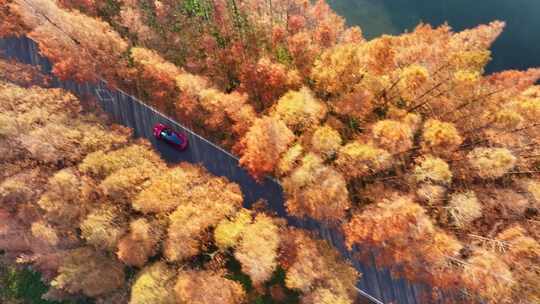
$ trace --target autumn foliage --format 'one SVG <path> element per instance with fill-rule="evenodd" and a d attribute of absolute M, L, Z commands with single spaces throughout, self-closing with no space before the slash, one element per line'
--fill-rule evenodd
<path fill-rule="evenodd" d="M 3 111 L 0 140 L 1 147 L 11 147 L 2 154 L 0 186 L 0 247 L 11 262 L 29 265 L 43 274 L 45 280 L 51 287 L 45 296 L 49 299 L 66 299 L 84 296 L 103 303 L 245 303 L 254 299 L 277 297 L 311 297 L 308 290 L 294 290 L 277 274 L 285 271 L 280 262 L 284 256 L 291 255 L 298 245 L 282 248 L 286 239 L 283 235 L 289 229 L 283 220 L 266 213 L 242 208 L 244 200 L 239 186 L 222 177 L 215 177 L 200 166 L 184 163 L 169 167 L 151 147 L 148 141 L 132 139 L 130 131 L 109 123 L 81 105 L 74 96 L 60 89 L 24 88 L 1 81 L 0 90 Z M 359 276 L 348 263 L 338 258 L 337 251 L 331 251 L 335 262 L 352 274 L 343 279 L 342 283 L 353 287 Z M 60 129 L 50 141 L 36 135 Z M 332 247 L 306 234 L 306 240 Z M 327 290 L 332 293 L 341 286 L 328 284 Z M 352 303 L 355 297 L 352 293 L 346 303 Z M 310 261 L 297 261 L 298 266 Z M 24 124 L 23 129 L 13 129 Z"/>
<path fill-rule="evenodd" d="M 468 290 L 469 300 L 508 301 L 522 294 L 519 287 L 539 281 L 537 274 L 526 275 L 529 283 L 503 284 L 495 278 L 499 276 L 514 282 L 513 276 L 521 276 L 525 270 L 516 268 L 504 261 L 504 255 L 486 250 L 486 243 L 495 242 L 498 231 L 518 223 L 526 228 L 522 232 L 538 243 L 538 237 L 534 230 L 538 209 L 533 193 L 538 176 L 538 150 L 539 138 L 537 119 L 530 117 L 540 102 L 536 82 L 540 77 L 540 70 L 510 71 L 484 76 L 484 68 L 490 57 L 489 46 L 502 31 L 504 23 L 495 22 L 455 34 L 447 25 L 436 28 L 421 24 L 415 31 L 399 36 L 385 36 L 370 41 L 344 42 L 325 50 L 314 62 L 310 75 L 313 82 L 300 90 L 291 90 L 276 101 L 264 117 L 282 120 L 296 137 L 280 153 L 279 160 L 259 164 L 249 161 L 265 159 L 269 144 L 255 141 L 244 145 L 242 162 L 254 175 L 272 172 L 280 178 L 285 191 L 288 212 L 295 216 L 312 218 L 342 226 L 350 248 L 359 245 L 378 248 L 377 262 L 383 267 L 401 263 L 399 274 L 438 286 Z M 255 125 L 246 134 L 244 140 L 260 136 Z M 484 276 L 481 269 L 492 268 L 498 270 Z"/>
<path fill-rule="evenodd" d="M 0 24 L 3 36 L 27 32 L 52 62 L 55 75 L 82 81 L 104 78 L 111 84 L 126 90 L 237 154 L 241 164 L 260 182 L 267 174 L 277 177 L 283 186 L 287 211 L 293 216 L 318 220 L 343 231 L 349 247 L 376 247 L 379 266 L 399 265 L 395 274 L 441 287 L 467 292 L 466 301 L 509 302 L 518 298 L 528 302 L 538 302 L 537 256 L 540 198 L 539 124 L 540 108 L 540 69 L 485 74 L 485 68 L 493 54 L 488 50 L 506 25 L 500 20 L 456 33 L 446 24 L 435 28 L 421 23 L 411 32 L 364 41 L 359 28 L 347 28 L 343 19 L 334 13 L 324 1 L 283 0 L 271 1 L 112 1 L 113 6 L 75 1 L 15 0 L 2 2 L 1 16 L 10 17 Z M 236 187 L 193 166 L 166 168 L 143 143 L 129 145 L 126 133 L 110 139 L 102 128 L 63 117 L 80 113 L 70 97 L 54 91 L 26 90 L 2 83 L 1 97 L 9 102 L 0 115 L 0 139 L 19 145 L 0 145 L 1 175 L 6 181 L 0 193 L 24 204 L 24 208 L 12 202 L 6 208 L 24 220 L 38 221 L 33 232 L 53 243 L 77 239 L 75 234 L 64 233 L 55 241 L 54 224 L 66 229 L 81 229 L 81 222 L 101 227 L 99 233 L 84 232 L 83 239 L 101 250 L 112 250 L 127 264 L 138 265 L 162 251 L 169 263 L 181 263 L 205 253 L 210 244 L 231 252 L 258 288 L 271 277 L 280 258 L 274 226 L 261 215 L 247 214 L 241 209 L 241 195 Z M 348 287 L 318 283 L 317 278 L 290 279 L 288 288 L 311 291 L 303 299 L 308 303 L 347 303 Z M 98 203 L 118 203 L 120 211 L 135 210 L 157 229 L 164 248 L 155 249 L 153 237 L 143 230 L 134 235 L 130 212 L 95 210 Z M 21 170 L 39 165 L 66 165 L 72 169 L 53 173 L 42 169 L 26 175 Z M 49 188 L 37 192 L 24 185 L 27 180 L 45 181 Z M 263 234 L 268 247 L 250 250 Z M 28 206 L 34 197 L 43 213 L 32 212 Z M 205 272 L 211 281 L 223 280 L 219 272 Z M 153 276 L 139 286 L 160 286 Z M 224 194 L 219 208 L 207 202 Z M 23 102 L 48 104 L 44 107 L 22 107 Z M 227 299 L 240 298 L 232 286 Z M 251 235 L 251 230 L 265 226 L 261 235 Z M 55 124 L 43 124 L 44 111 Z M 55 134 L 55 140 L 43 141 L 44 134 Z M 146 244 L 138 251 L 128 250 L 135 244 Z M 15 127 L 23 125 L 27 131 L 18 135 Z M 112 213 L 126 221 L 109 221 Z M 186 186 L 194 192 L 175 194 Z M 71 224 L 60 223 L 62 218 L 69 218 Z"/>

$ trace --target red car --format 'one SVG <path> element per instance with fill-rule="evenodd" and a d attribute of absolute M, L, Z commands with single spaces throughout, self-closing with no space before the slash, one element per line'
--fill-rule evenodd
<path fill-rule="evenodd" d="M 159 123 L 154 126 L 153 131 L 154 136 L 158 139 L 164 141 L 170 145 L 181 151 L 186 149 L 188 145 L 188 139 L 186 135 L 173 130 L 173 129 L 161 123 Z"/>

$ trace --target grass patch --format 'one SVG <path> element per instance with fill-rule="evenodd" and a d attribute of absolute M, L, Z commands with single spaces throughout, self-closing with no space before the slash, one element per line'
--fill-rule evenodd
<path fill-rule="evenodd" d="M 39 273 L 28 268 L 19 268 L 7 265 L 0 262 L 0 303 L 8 303 L 11 301 L 18 303 L 33 304 L 90 304 L 94 302 L 86 299 L 77 300 L 57 301 L 50 301 L 40 298 L 48 291 L 49 286 L 42 282 L 40 273 Z"/>

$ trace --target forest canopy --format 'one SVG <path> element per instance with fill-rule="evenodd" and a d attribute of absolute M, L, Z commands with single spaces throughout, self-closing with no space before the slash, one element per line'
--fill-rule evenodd
<path fill-rule="evenodd" d="M 319 290 L 328 290 L 326 297 L 340 296 L 347 303 L 353 303 L 356 297 L 355 285 L 360 274 L 329 245 L 307 231 L 287 226 L 286 222 L 269 212 L 243 209 L 243 196 L 238 185 L 222 177 L 213 176 L 200 166 L 184 163 L 168 166 L 151 147 L 148 141 L 131 138 L 131 130 L 110 123 L 98 112 L 66 91 L 36 87 L 25 88 L 0 80 L 1 111 L 0 140 L 2 150 L 0 168 L 0 245 L 3 257 L 14 263 L 29 266 L 42 273 L 43 280 L 52 286 L 43 297 L 54 300 L 92 298 L 101 303 L 250 303 L 264 300 L 279 303 L 312 303 Z M 300 257 L 295 254 L 305 245 L 313 246 Z M 319 269 L 297 272 L 298 267 L 308 270 L 313 263 L 319 263 Z M 306 282 L 301 286 L 286 283 L 286 279 Z M 303 238 L 302 243 L 291 243 L 292 235 Z M 331 271 L 335 267 L 343 268 L 343 274 L 336 275 Z"/>
<path fill-rule="evenodd" d="M 436 27 L 421 23 L 411 32 L 365 40 L 359 27 L 347 27 L 323 0 L 57 1 L 52 0 L 2 0 L 0 35 L 27 35 L 39 44 L 40 50 L 53 63 L 53 74 L 63 79 L 94 82 L 101 78 L 129 92 L 240 156 L 240 162 L 256 179 L 263 180 L 269 174 L 280 180 L 284 190 L 288 214 L 301 218 L 312 218 L 343 231 L 349 248 L 377 248 L 377 265 L 391 267 L 398 276 L 465 293 L 467 302 L 513 303 L 521 298 L 525 304 L 540 301 L 540 69 L 505 71 L 486 75 L 485 67 L 491 58 L 490 47 L 506 26 L 500 20 L 455 33 L 448 24 Z M 82 227 L 103 226 L 102 234 L 80 228 L 86 243 L 103 246 L 100 251 L 123 244 L 122 256 L 131 253 L 129 241 L 145 243 L 140 257 L 124 257 L 136 265 L 153 255 L 156 234 L 165 239 L 164 255 L 170 263 L 201 253 L 208 227 L 215 227 L 215 243 L 219 248 L 234 248 L 234 257 L 255 285 L 269 279 L 268 270 L 281 259 L 278 254 L 266 254 L 260 270 L 253 267 L 254 256 L 263 254 L 245 251 L 260 235 L 250 234 L 269 223 L 263 215 L 243 215 L 237 191 L 228 186 L 223 208 L 204 207 L 210 216 L 198 220 L 198 225 L 181 229 L 148 228 L 168 221 L 170 227 L 179 228 L 187 217 L 199 218 L 193 205 L 206 187 L 228 183 L 219 178 L 209 178 L 203 169 L 162 169 L 164 164 L 144 155 L 141 167 L 117 167 L 119 159 L 148 154 L 151 148 L 98 136 L 79 149 L 66 149 L 77 144 L 69 139 L 66 142 L 40 142 L 41 133 L 60 132 L 58 125 L 31 129 L 22 138 L 19 150 L 4 153 L 23 165 L 18 156 L 26 153 L 52 164 L 61 160 L 78 168 L 44 176 L 42 170 L 33 169 L 18 179 L 47 180 L 48 190 L 40 197 L 37 204 L 46 211 L 47 222 L 35 226 L 34 231 L 58 243 L 47 225 L 61 218 L 87 222 Z M 323 303 L 326 296 L 332 303 L 348 297 L 348 288 L 327 282 L 311 290 L 301 301 Z M 192 196 L 180 200 L 160 187 L 160 177 L 180 180 L 197 190 Z M 122 201 L 122 207 L 93 210 L 92 200 L 65 190 L 69 184 L 91 198 L 97 186 L 110 201 Z M 146 217 L 156 217 L 157 223 L 133 227 L 125 208 L 132 208 Z M 182 283 L 171 282 L 175 291 L 187 291 L 194 273 L 189 271 L 181 273 Z M 307 290 L 304 280 L 313 284 L 320 281 L 311 278 L 285 279 L 288 288 Z M 7 115 L 0 116 L 0 135 L 10 137 L 14 124 Z M 40 193 L 18 190 L 8 200 L 26 202 Z M 23 114 L 20 120 L 30 127 L 37 124 L 38 112 Z M 210 287 L 221 279 L 215 273 L 202 272 Z M 241 293 L 230 283 L 227 299 L 239 299 Z M 131 185 L 152 184 L 156 191 L 135 191 Z M 19 165 L 8 164 L 2 174 L 11 177 Z M 275 236 L 267 235 L 268 249 L 277 248 Z M 189 245 L 180 248 L 174 245 L 179 239 Z M 57 198 L 71 199 L 68 204 L 60 205 Z M 298 250 L 321 250 L 317 245 Z M 150 279 L 147 283 L 169 289 Z M 148 277 L 155 278 L 155 270 L 148 271 Z M 281 266 L 294 272 L 301 268 Z M 42 95 L 37 93 L 19 93 L 25 96 Z M 83 286 L 63 286 L 84 290 Z M 174 276 L 166 269 L 164 277 Z M 270 235 L 274 228 L 264 229 Z"/>

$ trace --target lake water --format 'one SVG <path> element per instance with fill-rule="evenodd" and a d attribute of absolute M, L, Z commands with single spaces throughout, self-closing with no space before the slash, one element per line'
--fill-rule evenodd
<path fill-rule="evenodd" d="M 493 46 L 493 59 L 487 68 L 488 72 L 498 71 L 508 69 L 525 69 L 531 67 L 540 67 L 540 0 L 327 0 L 330 5 L 341 15 L 345 17 L 349 25 L 358 25 L 363 29 L 365 37 L 372 38 L 385 33 L 398 34 L 406 30 L 412 30 L 420 22 L 439 25 L 447 21 L 456 31 L 472 27 L 478 24 L 489 22 L 496 19 L 506 21 L 507 25 L 506 29 Z"/>

